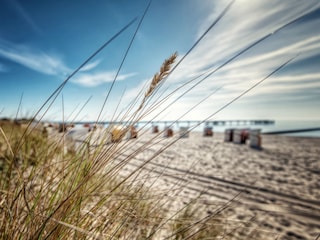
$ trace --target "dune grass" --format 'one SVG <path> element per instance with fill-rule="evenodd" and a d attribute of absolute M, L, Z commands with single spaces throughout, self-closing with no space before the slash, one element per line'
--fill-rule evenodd
<path fill-rule="evenodd" d="M 118 156 L 127 151 L 133 144 L 129 141 L 122 141 L 126 133 L 130 128 L 125 128 L 116 141 L 111 141 L 108 145 L 102 144 L 108 140 L 102 136 L 98 145 L 91 149 L 89 143 L 92 139 L 91 135 L 76 151 L 68 149 L 65 133 L 57 131 L 49 133 L 39 124 L 35 127 L 30 127 L 32 122 L 23 124 L 9 121 L 1 122 L 0 159 L 0 206 L 1 210 L 0 219 L 0 239 L 157 239 L 161 238 L 176 239 L 183 239 L 187 236 L 191 239 L 202 239 L 203 234 L 213 236 L 218 232 L 217 228 L 210 226 L 211 219 L 201 219 L 196 213 L 189 210 L 194 201 L 173 213 L 169 213 L 166 208 L 168 201 L 168 192 L 161 192 L 155 191 L 152 186 L 158 178 L 152 179 L 140 174 L 144 166 L 155 157 L 152 157 L 137 169 L 124 178 L 118 177 L 119 173 L 131 159 L 155 142 L 149 141 L 140 147 L 119 163 L 114 162 Z M 167 75 L 177 55 L 173 54 L 163 65 L 147 90 L 142 101 L 131 120 L 138 122 L 140 111 L 157 86 Z M 155 156 L 161 153 L 160 150 Z"/>
<path fill-rule="evenodd" d="M 119 152 L 127 150 L 119 142 L 108 145 L 107 149 L 100 149 L 89 154 L 87 151 L 69 152 L 64 151 L 62 135 L 53 140 L 40 131 L 35 131 L 27 135 L 19 149 L 15 149 L 23 133 L 23 127 L 8 122 L 2 125 L 1 153 L 0 157 L 1 165 L 0 178 L 1 190 L 0 239 L 153 239 L 162 236 L 170 236 L 169 239 L 182 239 L 192 233 L 199 236 L 190 239 L 202 239 L 203 234 L 213 227 L 203 228 L 205 220 L 197 222 L 196 214 L 190 212 L 189 207 L 177 212 L 178 216 L 167 214 L 167 209 L 160 202 L 167 201 L 165 193 L 159 193 L 144 184 L 153 180 L 148 178 L 138 181 L 140 177 L 139 170 L 124 180 L 117 177 L 118 173 L 127 164 L 113 165 L 113 160 Z M 135 155 L 131 155 L 127 161 Z"/>
<path fill-rule="evenodd" d="M 41 120 L 70 78 L 95 56 L 101 49 L 129 26 L 131 22 L 91 56 L 64 81 L 48 99 L 30 121 L 24 124 L 7 121 L 0 122 L 0 239 L 214 239 L 219 236 L 224 239 L 233 238 L 233 229 L 226 230 L 223 218 L 223 211 L 228 204 L 207 215 L 201 215 L 197 210 L 197 196 L 183 207 L 171 212 L 167 208 L 172 200 L 170 193 L 175 190 L 171 188 L 166 191 L 156 191 L 153 187 L 160 176 L 150 177 L 141 172 L 147 164 L 178 140 L 175 139 L 158 151 L 136 169 L 125 177 L 120 177 L 120 173 L 133 158 L 158 142 L 159 138 L 155 137 L 135 149 L 119 161 L 115 161 L 133 147 L 134 143 L 123 139 L 130 128 L 151 112 L 155 111 L 159 105 L 165 105 L 174 92 L 183 87 L 189 87 L 176 99 L 168 104 L 168 107 L 207 78 L 262 41 L 291 23 L 279 27 L 276 31 L 257 40 L 214 69 L 185 83 L 173 92 L 152 101 L 156 91 L 170 74 L 207 33 L 224 16 L 231 3 L 174 67 L 176 53 L 167 59 L 152 80 L 148 88 L 141 92 L 125 112 L 112 119 L 130 123 L 118 136 L 116 141 L 109 142 L 110 132 L 106 131 L 92 149 L 90 144 L 94 138 L 94 133 L 90 134 L 84 143 L 76 149 L 70 149 L 64 132 L 55 131 L 48 133 L 38 124 L 34 125 L 36 117 Z M 209 119 L 245 94 L 286 65 L 288 61 L 264 78 L 216 111 L 212 113 L 195 127 Z M 43 109 L 45 114 L 38 116 Z M 47 111 L 44 107 L 49 104 Z M 193 109 L 186 109 L 187 113 Z"/>

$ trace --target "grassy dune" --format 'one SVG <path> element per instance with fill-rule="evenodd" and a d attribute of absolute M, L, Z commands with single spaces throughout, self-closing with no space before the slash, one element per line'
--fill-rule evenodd
<path fill-rule="evenodd" d="M 57 131 L 49 136 L 41 124 L 35 126 L 28 123 L 22 124 L 4 120 L 1 124 L 0 157 L 0 206 L 1 210 L 0 219 L 0 239 L 155 239 L 163 238 L 172 239 L 202 239 L 206 236 L 214 236 L 220 232 L 216 225 L 215 213 L 211 216 L 198 216 L 195 211 L 190 211 L 194 207 L 194 201 L 172 214 L 166 210 L 166 205 L 170 200 L 165 193 L 158 193 L 145 183 L 156 180 L 146 178 L 142 181 L 136 181 L 139 177 L 139 169 L 123 179 L 118 178 L 119 171 L 136 155 L 153 144 L 152 140 L 145 144 L 119 164 L 114 164 L 114 159 L 129 148 L 131 143 L 120 141 L 131 127 L 125 128 L 115 141 L 105 147 L 102 140 L 93 150 L 89 150 L 87 144 L 83 144 L 77 151 L 66 151 L 65 133 Z M 160 70 L 154 77 L 138 108 L 130 117 L 133 122 L 138 121 L 143 113 L 146 103 L 161 82 L 168 74 L 177 54 L 173 55 L 165 61 Z M 156 155 L 161 154 L 160 150 Z"/>
<path fill-rule="evenodd" d="M 193 203 L 173 214 L 167 213 L 164 202 L 168 202 L 165 192 L 161 194 L 152 191 L 150 187 L 144 186 L 144 182 L 136 184 L 136 179 L 139 175 L 124 180 L 117 177 L 117 173 L 126 165 L 109 167 L 117 154 L 126 150 L 126 143 L 120 147 L 120 142 L 109 145 L 107 149 L 99 148 L 90 154 L 86 151 L 72 152 L 65 152 L 63 146 L 64 142 L 61 133 L 54 141 L 46 136 L 42 131 L 35 130 L 29 133 L 23 134 L 25 129 L 18 125 L 8 122 L 1 124 L 2 137 L 0 143 L 1 150 L 0 155 L 1 170 L 0 175 L 1 198 L 0 205 L 1 209 L 0 220 L 1 226 L 0 239 L 128 239 L 152 239 L 166 236 L 170 239 L 183 239 L 188 236 L 194 236 L 190 239 L 203 239 L 203 236 L 214 236 L 217 232 L 216 219 L 208 218 L 200 219 L 196 212 L 191 210 Z M 146 179 L 144 181 L 153 181 L 153 179 Z"/>
<path fill-rule="evenodd" d="M 4 120 L 0 124 L 0 239 L 215 239 L 218 235 L 224 239 L 232 238 L 232 230 L 225 231 L 223 220 L 223 206 L 216 211 L 205 215 L 199 215 L 197 209 L 197 196 L 184 206 L 173 213 L 166 210 L 172 200 L 166 192 L 158 192 L 153 190 L 152 186 L 157 179 L 144 177 L 139 174 L 140 169 L 163 151 L 159 150 L 136 170 L 124 178 L 119 178 L 119 173 L 130 160 L 157 142 L 156 138 L 149 140 L 118 164 L 114 160 L 120 155 L 124 153 L 132 146 L 130 141 L 122 141 L 129 129 L 150 113 L 155 112 L 175 93 L 180 90 L 184 91 L 172 104 L 207 78 L 258 44 L 295 21 L 289 22 L 251 43 L 201 78 L 204 74 L 188 81 L 174 91 L 164 96 L 155 94 L 169 75 L 226 13 L 232 4 L 231 2 L 183 57 L 177 62 L 177 54 L 173 54 L 165 61 L 144 91 L 139 93 L 127 110 L 111 120 L 126 121 L 131 124 L 123 128 L 115 141 L 105 146 L 103 141 L 93 149 L 89 149 L 87 144 L 83 144 L 77 151 L 66 151 L 67 143 L 64 132 L 49 134 L 41 127 L 41 123 L 35 126 L 35 119 L 41 120 L 69 80 L 102 49 L 128 27 L 130 23 L 94 53 L 61 84 L 43 104 L 31 120 L 22 124 Z M 289 63 L 293 58 L 281 65 L 268 75 L 224 105 L 199 123 L 196 127 L 227 107 Z M 181 118 L 191 111 L 208 98 L 208 96 L 184 113 Z M 170 147 L 178 139 L 173 139 L 165 148 Z M 98 117 L 97 124 L 104 109 L 105 102 Z M 106 140 L 109 136 L 101 136 L 102 140 Z M 246 229 L 242 229 L 242 235 L 246 234 Z M 109 93 L 104 102 L 108 100 Z"/>

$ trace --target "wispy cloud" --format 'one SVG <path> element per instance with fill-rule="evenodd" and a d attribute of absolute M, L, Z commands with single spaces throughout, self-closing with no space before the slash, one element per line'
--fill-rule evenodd
<path fill-rule="evenodd" d="M 232 9 L 202 41 L 177 69 L 171 76 L 167 84 L 175 87 L 209 69 L 213 70 L 218 66 L 261 37 L 272 33 L 281 26 L 320 7 L 320 1 L 278 1 L 274 2 L 266 1 L 249 1 L 237 1 Z M 181 102 L 176 104 L 177 108 L 171 105 L 171 109 L 188 109 L 219 86 L 223 86 L 222 90 L 214 96 L 212 101 L 208 101 L 201 105 L 207 107 L 201 110 L 203 113 L 212 111 L 214 105 L 218 103 L 225 103 L 239 94 L 270 73 L 288 59 L 297 55 L 299 61 L 308 61 L 309 66 L 316 64 L 308 60 L 320 54 L 320 30 L 317 30 L 320 23 L 320 18 L 309 18 L 291 25 L 257 45 L 246 53 L 205 80 L 184 97 Z M 259 102 L 258 95 L 279 96 L 289 98 L 294 98 L 296 94 L 308 96 L 318 94 L 314 89 L 319 89 L 320 70 L 314 67 L 312 71 L 296 64 L 294 69 L 289 65 L 262 85 L 249 94 L 249 99 Z M 219 12 L 210 15 L 208 22 L 199 27 L 199 36 L 216 17 Z M 223 1 L 211 1 L 214 9 L 222 9 L 227 3 Z M 269 101 L 277 101 L 277 97 L 269 98 Z M 292 75 L 293 70 L 296 75 Z"/>
<path fill-rule="evenodd" d="M 95 87 L 105 83 L 111 82 L 115 79 L 116 71 L 104 71 L 106 72 L 86 73 L 80 73 L 70 80 L 74 83 L 87 87 Z M 118 75 L 117 80 L 120 81 L 125 80 L 137 74 L 135 73 L 131 73 L 127 74 L 122 74 Z"/>
<path fill-rule="evenodd" d="M 10 43 L 6 42 L 2 40 L 0 43 L 0 56 L 25 67 L 35 71 L 41 73 L 48 75 L 54 75 L 60 77 L 65 77 L 73 71 L 62 61 L 62 59 L 53 54 L 48 54 L 38 49 L 32 48 L 26 45 L 17 45 Z M 116 71 L 109 71 L 91 72 L 100 64 L 102 60 L 98 59 L 84 66 L 70 81 L 74 83 L 86 87 L 94 87 L 105 83 L 112 82 L 116 74 Z M 125 80 L 137 74 L 135 73 L 131 73 L 127 74 L 122 74 L 118 75 L 117 80 L 120 81 Z M 6 71 L 7 69 L 5 66 L 0 64 L 0 71 Z"/>
<path fill-rule="evenodd" d="M 219 28 L 213 30 L 177 70 L 171 80 L 174 81 L 183 81 L 188 77 L 190 72 L 200 74 L 204 69 L 208 69 L 212 66 L 218 66 L 242 49 L 250 44 L 260 37 L 272 32 L 275 28 L 293 19 L 298 15 L 307 11 L 305 4 L 299 4 L 295 1 L 295 5 L 300 6 L 300 13 L 297 9 L 291 10 L 291 3 L 279 4 L 278 8 L 271 8 L 273 4 L 268 5 L 265 1 L 261 1 L 261 4 L 256 3 L 246 7 L 242 7 L 242 15 L 236 15 L 237 11 L 230 12 L 230 16 L 226 16 L 225 21 L 222 21 Z M 223 68 L 220 72 L 224 71 L 225 78 L 233 70 L 247 74 L 254 72 L 266 73 L 285 60 L 299 53 L 304 58 L 310 58 L 320 52 L 320 37 L 314 30 L 320 23 L 320 19 L 308 23 L 297 25 L 293 28 L 286 30 L 285 34 L 274 36 L 252 49 L 232 63 Z M 293 10 L 284 15 L 287 17 L 280 17 L 283 22 L 279 22 L 279 17 L 284 11 Z M 312 12 L 313 7 L 308 9 Z M 261 18 L 257 17 L 261 14 Z M 236 6 L 240 7 L 241 4 Z"/>
<path fill-rule="evenodd" d="M 40 50 L 32 48 L 26 45 L 16 45 L 9 43 L 5 43 L 4 41 L 0 41 L 0 56 L 28 68 L 41 73 L 49 75 L 61 75 L 63 76 L 70 72 L 70 70 L 58 56 L 50 55 Z"/>
<path fill-rule="evenodd" d="M 101 60 L 99 59 L 94 61 L 90 63 L 89 63 L 86 65 L 81 69 L 79 70 L 82 72 L 89 71 L 97 67 L 101 62 Z"/>

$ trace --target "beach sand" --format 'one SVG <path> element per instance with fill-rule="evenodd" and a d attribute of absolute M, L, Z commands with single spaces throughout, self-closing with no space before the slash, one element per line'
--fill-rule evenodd
<path fill-rule="evenodd" d="M 164 138 L 161 134 L 153 140 L 154 144 L 150 146 L 130 160 L 120 172 L 122 176 L 126 176 L 136 169 L 140 169 L 136 182 L 140 180 L 155 192 L 163 193 L 170 200 L 170 204 L 166 205 L 168 212 L 177 210 L 195 198 L 199 214 L 206 216 L 214 213 L 222 207 L 223 228 L 225 228 L 225 235 L 233 239 L 318 239 L 320 234 L 320 138 L 303 138 L 274 135 L 262 135 L 262 150 L 250 148 L 247 143 L 243 145 L 226 142 L 222 133 L 214 133 L 214 137 L 205 137 L 199 132 L 191 132 L 188 138 L 181 138 L 171 146 L 164 150 L 166 146 L 178 138 L 177 134 L 171 138 Z M 121 161 L 156 136 L 148 130 L 145 134 L 138 133 L 138 139 L 126 140 L 130 147 L 120 154 L 115 163 Z M 158 155 L 160 149 L 162 153 Z"/>

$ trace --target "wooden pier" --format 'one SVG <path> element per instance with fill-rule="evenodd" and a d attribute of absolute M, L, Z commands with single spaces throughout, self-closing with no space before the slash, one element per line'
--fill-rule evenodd
<path fill-rule="evenodd" d="M 199 124 L 203 124 L 207 126 L 238 126 L 259 125 L 271 125 L 275 124 L 275 120 L 209 120 L 204 122 L 200 120 L 182 120 L 178 121 L 170 120 L 163 120 L 159 121 L 156 120 L 152 121 L 140 121 L 135 124 L 141 125 L 146 124 L 157 125 L 161 124 L 162 125 L 170 125 L 174 124 L 181 125 L 187 125 L 189 126 Z M 130 122 L 120 121 L 104 121 L 97 123 L 99 124 L 108 125 L 113 124 L 126 125 L 130 125 Z M 90 122 L 75 122 L 72 124 L 94 124 L 97 122 L 92 122 L 88 121 Z"/>

